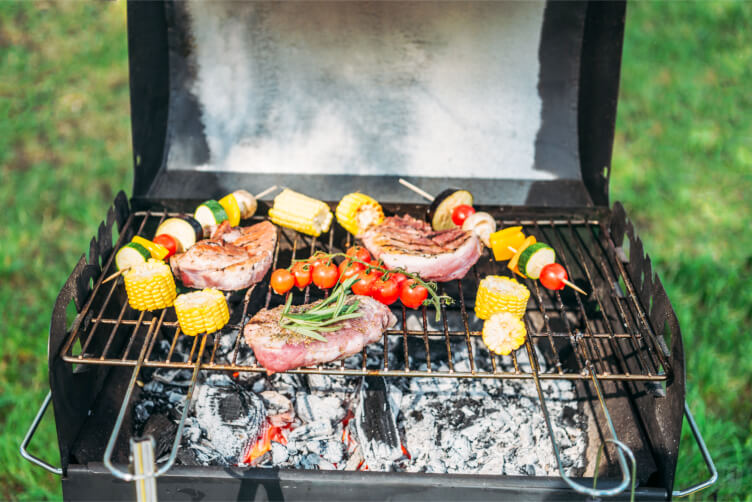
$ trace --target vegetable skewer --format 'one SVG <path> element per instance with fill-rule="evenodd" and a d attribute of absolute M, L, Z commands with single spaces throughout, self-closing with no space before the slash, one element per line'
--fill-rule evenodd
<path fill-rule="evenodd" d="M 196 229 L 191 227 L 201 224 L 195 221 L 188 223 L 188 220 L 194 219 L 192 217 L 188 216 L 183 218 L 170 218 L 164 222 L 157 230 L 157 235 L 163 234 L 172 237 L 183 248 L 182 251 L 186 251 L 200 236 L 193 237 L 193 234 Z M 250 204 L 248 201 L 244 200 L 243 208 L 240 209 L 240 216 L 243 218 L 248 218 L 256 211 L 256 200 L 276 190 L 279 187 L 275 184 L 259 193 L 246 198 L 253 199 Z M 115 279 L 131 268 L 136 263 L 131 263 L 119 268 L 118 271 L 105 278 L 102 282 L 103 285 Z M 187 225 L 188 231 L 186 232 L 180 229 L 182 231 L 176 232 L 180 235 L 174 235 L 168 230 L 174 227 L 175 223 L 171 222 L 171 220 L 179 220 L 181 219 L 186 221 L 177 222 L 185 226 Z M 144 246 L 138 239 L 146 240 L 136 235 L 133 241 L 143 248 Z M 135 249 L 138 249 L 130 244 L 124 246 L 124 248 L 130 246 Z M 143 261 L 145 262 L 148 258 L 144 257 Z M 185 238 L 190 235 L 191 239 Z M 151 250 L 144 248 L 147 252 Z M 167 226 L 167 224 L 174 225 L 172 226 Z M 223 201 L 226 197 L 222 199 Z"/>

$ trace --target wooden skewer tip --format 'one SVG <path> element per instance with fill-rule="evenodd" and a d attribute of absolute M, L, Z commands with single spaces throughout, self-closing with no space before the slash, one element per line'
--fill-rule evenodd
<path fill-rule="evenodd" d="M 399 183 L 418 194 L 430 201 L 433 202 L 435 198 L 431 195 L 413 184 L 402 178 L 399 178 Z"/>
<path fill-rule="evenodd" d="M 573 283 L 567 280 L 562 280 L 563 283 L 581 294 L 587 297 L 587 293 L 583 290 Z"/>
<path fill-rule="evenodd" d="M 259 193 L 254 196 L 256 199 L 260 199 L 260 198 L 265 196 L 277 189 L 278 187 L 277 185 L 273 185 L 273 186 L 266 189 Z"/>
<path fill-rule="evenodd" d="M 102 283 L 103 284 L 107 283 L 115 279 L 124 273 L 129 268 L 125 268 L 125 269 L 118 270 L 118 271 L 112 274 L 103 280 Z"/>

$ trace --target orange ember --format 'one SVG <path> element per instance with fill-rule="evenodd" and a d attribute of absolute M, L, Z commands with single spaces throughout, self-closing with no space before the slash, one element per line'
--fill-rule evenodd
<path fill-rule="evenodd" d="M 287 441 L 280 427 L 272 426 L 267 419 L 255 441 L 251 446 L 247 448 L 243 459 L 243 463 L 253 465 L 267 452 L 271 450 L 271 442 L 274 441 L 286 445 Z"/>

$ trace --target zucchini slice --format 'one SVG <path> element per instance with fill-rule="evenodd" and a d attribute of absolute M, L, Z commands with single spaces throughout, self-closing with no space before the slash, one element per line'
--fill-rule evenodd
<path fill-rule="evenodd" d="M 432 228 L 437 231 L 441 230 L 445 230 L 457 227 L 452 220 L 452 211 L 459 205 L 464 204 L 473 206 L 473 196 L 469 191 L 456 188 L 450 188 L 440 193 L 434 200 L 429 208 L 428 219 L 431 223 Z"/>
<path fill-rule="evenodd" d="M 157 260 L 163 260 L 170 252 L 163 246 L 157 243 L 151 241 L 139 236 L 133 236 L 132 242 L 139 244 L 145 248 L 151 253 L 151 257 Z"/>
<path fill-rule="evenodd" d="M 178 248 L 177 252 L 186 252 L 196 241 L 203 239 L 203 230 L 201 224 L 191 216 L 185 215 L 184 216 L 168 218 L 160 224 L 156 231 L 155 235 L 164 234 L 168 234 L 175 238 L 178 243 Z"/>
<path fill-rule="evenodd" d="M 118 270 L 121 270 L 145 263 L 151 256 L 150 251 L 140 244 L 134 242 L 130 242 L 119 250 L 116 255 L 115 260 L 116 266 Z"/>
<path fill-rule="evenodd" d="M 208 227 L 218 225 L 229 218 L 226 211 L 218 201 L 212 199 L 206 201 L 198 206 L 194 214 L 194 218 L 201 224 L 205 231 Z"/>
<path fill-rule="evenodd" d="M 545 243 L 539 242 L 529 246 L 520 254 L 519 263 L 519 270 L 528 277 L 535 280 L 539 278 L 542 269 L 547 265 L 555 262 L 556 255 L 554 249 Z"/>

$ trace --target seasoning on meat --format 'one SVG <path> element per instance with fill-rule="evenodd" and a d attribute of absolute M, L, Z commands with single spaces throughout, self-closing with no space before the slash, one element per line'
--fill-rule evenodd
<path fill-rule="evenodd" d="M 411 273 L 416 273 L 424 280 L 442 282 L 462 278 L 477 261 L 481 253 L 481 244 L 477 236 L 471 232 L 456 228 L 447 230 L 435 231 L 425 222 L 414 218 L 408 215 L 387 217 L 382 224 L 370 227 L 362 236 L 365 247 L 378 259 L 382 259 L 389 269 L 401 268 Z"/>

